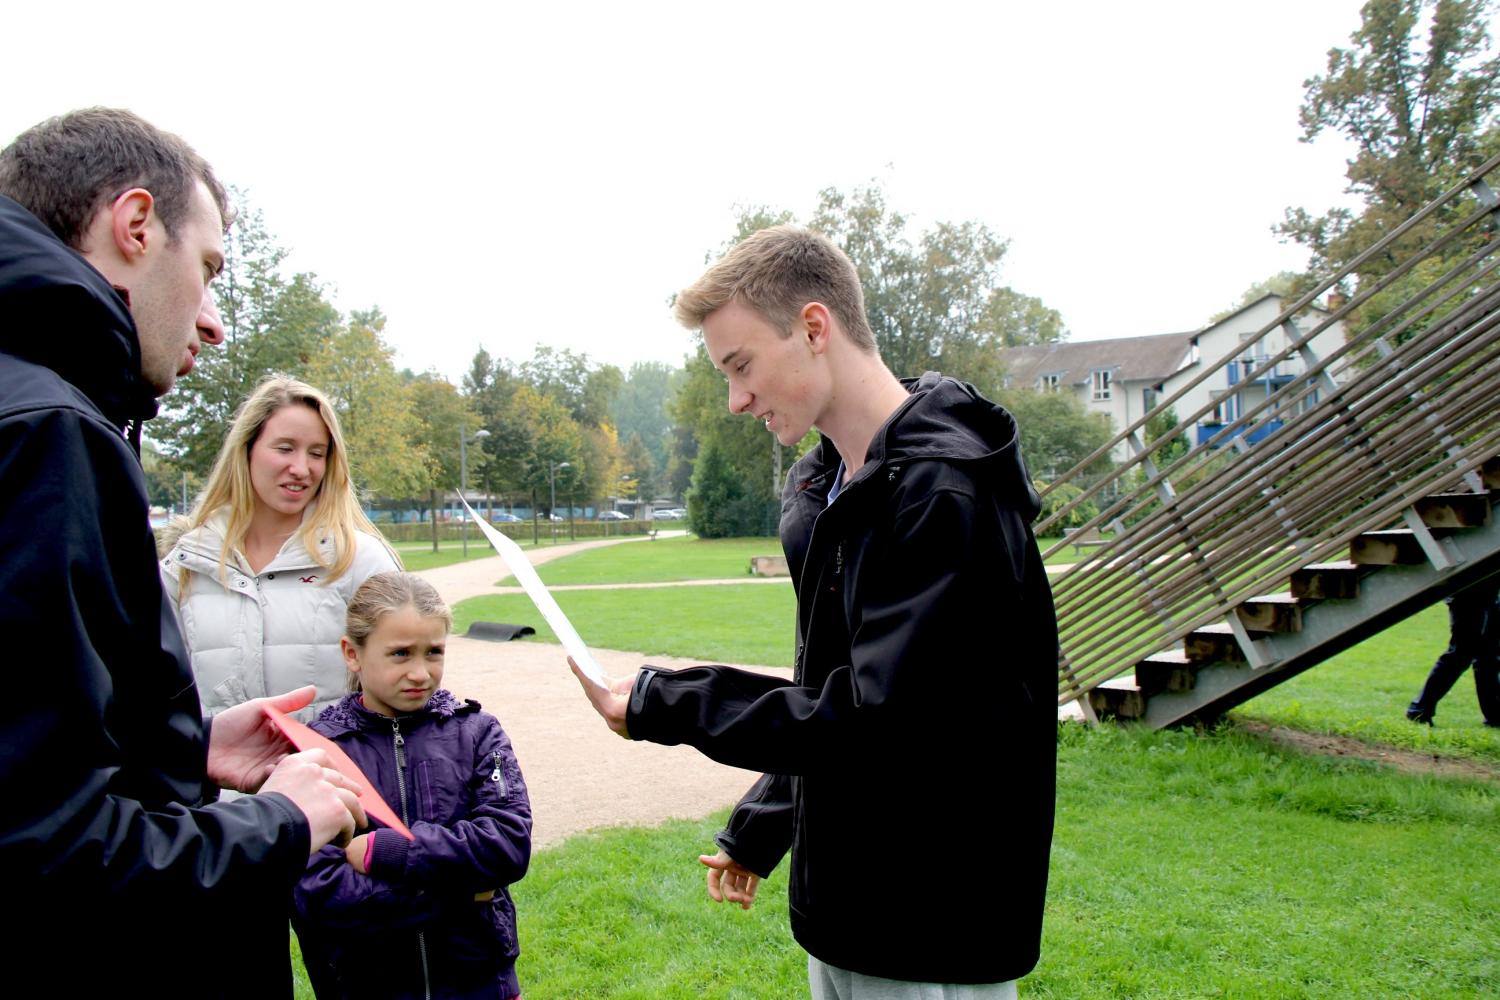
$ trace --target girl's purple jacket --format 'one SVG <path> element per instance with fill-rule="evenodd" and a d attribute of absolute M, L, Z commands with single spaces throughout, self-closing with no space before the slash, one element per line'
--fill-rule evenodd
<path fill-rule="evenodd" d="M 424 710 L 391 718 L 368 711 L 355 693 L 327 708 L 311 726 L 338 744 L 352 758 L 415 834 L 412 842 L 386 828 L 376 827 L 369 875 L 361 875 L 346 863 L 342 847 L 326 846 L 313 857 L 295 893 L 295 925 L 317 996 L 375 996 L 512 997 L 519 993 L 513 965 L 519 952 L 514 908 L 507 887 L 525 876 L 530 856 L 531 814 L 525 785 L 509 740 L 497 720 L 472 700 L 460 702 L 446 690 L 438 690 Z"/>

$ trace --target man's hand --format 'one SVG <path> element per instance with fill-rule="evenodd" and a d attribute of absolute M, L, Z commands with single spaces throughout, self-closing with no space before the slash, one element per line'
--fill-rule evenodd
<path fill-rule="evenodd" d="M 737 863 L 721 849 L 715 856 L 699 855 L 699 861 L 709 869 L 706 876 L 707 894 L 716 902 L 738 903 L 742 909 L 747 910 L 753 905 L 760 877 Z"/>
<path fill-rule="evenodd" d="M 209 778 L 220 786 L 248 793 L 257 791 L 278 762 L 296 749 L 264 713 L 263 706 L 269 704 L 286 713 L 294 712 L 310 703 L 316 695 L 316 686 L 309 685 L 276 697 L 256 699 L 234 706 L 214 716 L 209 732 L 207 771 Z"/>
<path fill-rule="evenodd" d="M 582 686 L 590 702 L 612 731 L 624 738 L 629 739 L 626 723 L 629 696 L 635 681 L 633 677 L 612 681 L 607 691 L 602 689 L 582 672 L 570 656 L 567 662 Z"/>
<path fill-rule="evenodd" d="M 280 761 L 260 789 L 261 793 L 276 792 L 288 797 L 307 818 L 310 829 L 310 855 L 330 842 L 346 843 L 356 830 L 369 824 L 364 810 L 357 797 L 362 788 L 329 765 L 326 751 L 315 749 L 290 755 Z"/>

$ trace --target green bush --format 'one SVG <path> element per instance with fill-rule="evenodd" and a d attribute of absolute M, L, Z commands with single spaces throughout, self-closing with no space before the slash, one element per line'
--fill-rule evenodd
<path fill-rule="evenodd" d="M 768 535 L 773 533 L 778 515 L 775 502 L 757 495 L 747 488 L 743 480 L 730 465 L 722 448 L 713 440 L 702 448 L 695 464 L 691 486 L 688 492 L 688 520 L 690 529 L 700 538 L 720 538 Z"/>
<path fill-rule="evenodd" d="M 1067 482 L 1055 484 L 1042 498 L 1042 508 L 1040 519 L 1045 520 L 1081 494 L 1083 490 Z M 1053 529 L 1077 528 L 1098 515 L 1099 510 L 1091 499 L 1070 510 L 1059 523 L 1053 525 Z M 1032 484 L 1039 494 L 1047 489 L 1047 484 L 1036 479 Z"/>

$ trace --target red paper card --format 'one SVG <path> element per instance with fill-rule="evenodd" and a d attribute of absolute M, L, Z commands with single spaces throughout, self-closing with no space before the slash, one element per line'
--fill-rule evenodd
<path fill-rule="evenodd" d="M 414 836 L 394 811 L 380 796 L 372 783 L 346 753 L 330 740 L 270 705 L 265 705 L 264 709 L 268 717 L 298 750 L 320 749 L 325 751 L 333 767 L 346 777 L 358 783 L 364 790 L 358 797 L 368 817 L 380 821 L 409 840 L 414 840 Z"/>

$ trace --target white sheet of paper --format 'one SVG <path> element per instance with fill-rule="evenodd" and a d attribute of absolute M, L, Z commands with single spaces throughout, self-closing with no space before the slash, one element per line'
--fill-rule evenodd
<path fill-rule="evenodd" d="M 574 661 L 588 678 L 601 688 L 609 688 L 606 676 L 595 660 L 576 630 L 540 579 L 536 571 L 518 544 L 477 516 L 464 499 L 464 507 L 470 519 L 477 524 L 496 552 L 504 561 Z"/>

